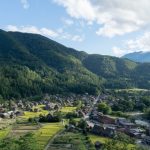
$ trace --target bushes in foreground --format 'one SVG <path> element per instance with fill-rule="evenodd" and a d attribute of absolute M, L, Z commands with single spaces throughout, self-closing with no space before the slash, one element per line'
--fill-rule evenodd
<path fill-rule="evenodd" d="M 39 147 L 38 143 L 34 137 L 32 133 L 29 133 L 23 136 L 18 139 L 8 138 L 1 140 L 0 141 L 0 150 L 40 150 Z"/>

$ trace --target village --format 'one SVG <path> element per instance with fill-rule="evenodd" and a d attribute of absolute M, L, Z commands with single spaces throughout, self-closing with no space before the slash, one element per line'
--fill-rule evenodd
<path fill-rule="evenodd" d="M 75 95 L 73 94 L 68 96 L 56 95 L 50 95 L 46 94 L 42 100 L 36 101 L 27 101 L 23 100 L 13 101 L 9 101 L 0 105 L 0 121 L 1 127 L 0 131 L 8 127 L 2 124 L 5 120 L 13 120 L 12 125 L 17 123 L 21 120 L 26 119 L 26 121 L 30 121 L 34 118 L 39 118 L 39 116 L 45 116 L 49 114 L 49 118 L 52 118 L 51 114 L 55 114 L 57 112 L 64 110 L 66 117 L 68 113 L 69 118 L 62 117 L 61 120 L 63 126 L 65 126 L 66 130 L 70 131 L 74 131 L 76 129 L 80 130 L 78 126 L 67 119 L 75 119 L 74 118 L 74 114 L 76 114 L 75 118 L 78 118 L 78 122 L 82 120 L 86 122 L 89 134 L 95 135 L 101 137 L 112 139 L 119 133 L 125 134 L 134 139 L 136 144 L 142 146 L 149 148 L 150 144 L 150 122 L 144 122 L 143 120 L 137 119 L 136 115 L 131 116 L 130 118 L 114 116 L 114 115 L 103 114 L 102 112 L 98 110 L 98 104 L 100 103 L 107 102 L 108 105 L 113 105 L 113 101 L 108 101 L 108 95 L 104 94 L 100 94 L 97 96 L 92 96 L 87 93 L 83 95 Z M 100 142 L 101 145 L 101 141 L 96 141 L 94 142 Z M 56 132 L 52 135 L 55 136 Z M 46 143 L 50 140 L 50 137 Z M 39 119 L 37 122 L 40 123 Z M 71 110 L 66 110 L 66 108 Z M 22 123 L 25 124 L 25 122 Z M 11 134 L 6 134 L 9 135 Z"/>
<path fill-rule="evenodd" d="M 135 120 L 134 122 L 132 117 L 132 120 L 131 118 L 129 119 L 121 117 L 116 117 L 109 115 L 105 115 L 102 113 L 97 111 L 97 109 L 96 105 L 94 105 L 92 110 L 90 114 L 89 113 L 89 118 L 87 122 L 88 122 L 89 126 L 92 126 L 92 133 L 102 136 L 111 138 L 115 137 L 116 133 L 118 132 L 126 134 L 136 139 L 137 144 L 143 144 L 150 145 L 150 124 L 143 121 Z M 97 103 L 98 103 L 103 100 L 105 96 L 99 96 Z"/>

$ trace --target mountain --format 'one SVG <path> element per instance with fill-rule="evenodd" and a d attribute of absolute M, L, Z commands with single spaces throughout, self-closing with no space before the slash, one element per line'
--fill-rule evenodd
<path fill-rule="evenodd" d="M 17 98 L 30 96 L 38 94 L 47 93 L 65 93 L 63 92 L 83 93 L 87 92 L 91 94 L 96 94 L 100 87 L 101 79 L 93 73 L 86 69 L 82 64 L 82 59 L 86 57 L 87 54 L 84 52 L 79 52 L 73 49 L 64 46 L 58 43 L 40 35 L 34 34 L 30 34 L 15 32 L 7 32 L 0 30 L 0 65 L 1 63 L 0 70 L 0 95 L 4 98 L 18 97 Z"/>
<path fill-rule="evenodd" d="M 135 53 L 130 53 L 123 56 L 123 58 L 127 58 L 136 62 L 150 62 L 150 52 L 133 52 Z"/>
<path fill-rule="evenodd" d="M 20 98 L 25 97 L 40 95 L 46 93 L 56 94 L 59 93 L 71 93 L 84 94 L 82 93 L 97 94 L 102 88 L 128 88 L 135 87 L 146 88 L 150 88 L 150 64 L 145 64 L 136 63 L 127 59 L 108 56 L 98 55 L 90 55 L 84 52 L 75 50 L 71 48 L 66 47 L 58 43 L 43 36 L 36 34 L 23 33 L 15 32 L 8 32 L 0 30 L 0 83 L 0 99 Z"/>

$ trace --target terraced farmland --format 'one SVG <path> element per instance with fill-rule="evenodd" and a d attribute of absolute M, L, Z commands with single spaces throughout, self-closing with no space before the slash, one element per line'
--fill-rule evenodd
<path fill-rule="evenodd" d="M 61 124 L 63 123 L 46 123 L 48 124 L 43 124 L 43 128 L 42 126 L 35 134 L 35 136 L 40 146 L 41 150 L 45 149 L 44 148 L 48 143 L 51 138 L 57 133 L 65 127 Z"/>
<path fill-rule="evenodd" d="M 19 138 L 19 137 L 24 135 L 30 132 L 36 133 L 40 127 L 41 126 L 30 124 L 19 124 L 15 125 L 11 131 L 10 130 L 9 137 L 14 137 Z"/>

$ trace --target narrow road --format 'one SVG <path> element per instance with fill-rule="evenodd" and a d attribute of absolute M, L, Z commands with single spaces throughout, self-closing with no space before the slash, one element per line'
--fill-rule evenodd
<path fill-rule="evenodd" d="M 93 105 L 92 105 L 90 110 L 89 111 L 84 117 L 85 120 L 88 120 L 89 119 L 89 115 L 90 115 L 93 109 L 97 103 L 98 99 L 99 101 L 100 93 L 97 98 L 94 100 Z"/>

